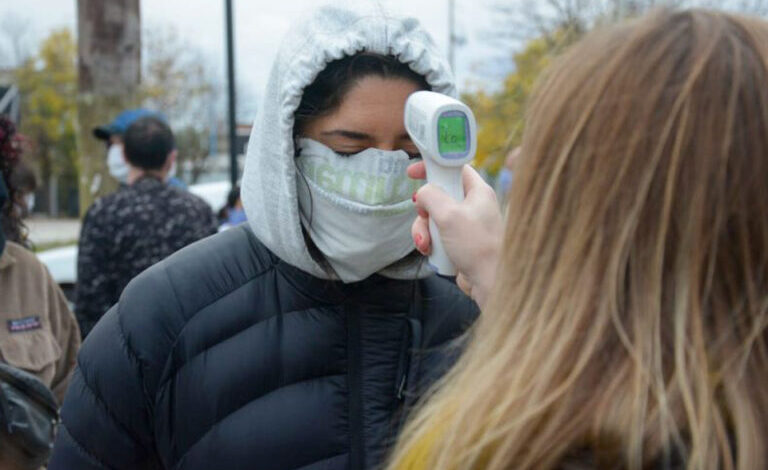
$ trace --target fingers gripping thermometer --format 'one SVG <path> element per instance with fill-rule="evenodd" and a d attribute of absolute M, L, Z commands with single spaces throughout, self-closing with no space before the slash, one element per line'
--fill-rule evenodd
<path fill-rule="evenodd" d="M 404 119 L 407 132 L 420 151 L 426 166 L 427 182 L 439 187 L 457 201 L 462 201 L 465 197 L 461 178 L 462 167 L 473 159 L 476 151 L 476 122 L 472 111 L 463 103 L 446 95 L 429 91 L 419 91 L 410 95 L 406 102 Z M 432 242 L 432 252 L 428 260 L 435 271 L 442 275 L 456 275 L 456 270 L 446 253 L 438 229 L 430 218 L 430 234 Z"/>

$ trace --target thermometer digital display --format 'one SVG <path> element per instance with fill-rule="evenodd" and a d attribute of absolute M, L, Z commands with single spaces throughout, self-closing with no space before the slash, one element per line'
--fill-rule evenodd
<path fill-rule="evenodd" d="M 439 144 L 438 148 L 443 157 L 448 158 L 455 155 L 461 158 L 469 150 L 467 146 L 468 123 L 465 115 L 454 115 L 451 111 L 438 118 L 438 136 Z"/>

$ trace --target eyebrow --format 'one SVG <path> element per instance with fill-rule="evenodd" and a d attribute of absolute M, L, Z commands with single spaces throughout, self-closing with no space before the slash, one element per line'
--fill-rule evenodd
<path fill-rule="evenodd" d="M 369 134 L 341 129 L 335 130 L 322 132 L 321 134 L 327 136 L 335 135 L 351 139 L 358 140 L 370 140 L 373 138 Z"/>
<path fill-rule="evenodd" d="M 322 132 L 321 135 L 328 136 L 336 135 L 356 140 L 371 140 L 374 138 L 370 135 L 365 133 L 359 132 L 340 129 L 335 130 L 327 131 Z M 410 135 L 406 132 L 399 136 L 399 139 L 410 139 Z"/>

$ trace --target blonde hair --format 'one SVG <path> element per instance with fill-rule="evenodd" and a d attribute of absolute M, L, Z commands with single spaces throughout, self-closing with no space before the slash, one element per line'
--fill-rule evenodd
<path fill-rule="evenodd" d="M 663 11 L 589 36 L 562 56 L 541 81 L 530 108 L 521 157 L 511 190 L 506 231 L 494 293 L 470 336 L 465 354 L 405 427 L 389 468 L 490 469 L 550 469 L 585 464 L 590 468 L 644 468 L 676 464 L 689 469 L 768 469 L 768 352 L 766 333 L 768 302 L 768 27 L 761 21 L 702 10 Z"/>

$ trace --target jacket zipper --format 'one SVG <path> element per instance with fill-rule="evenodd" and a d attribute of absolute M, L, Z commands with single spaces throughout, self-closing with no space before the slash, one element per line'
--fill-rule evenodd
<path fill-rule="evenodd" d="M 365 456 L 363 428 L 362 383 L 361 371 L 362 349 L 360 342 L 360 314 L 353 311 L 345 305 L 345 314 L 347 321 L 348 368 L 349 406 L 350 470 L 365 470 Z"/>
<path fill-rule="evenodd" d="M 421 322 L 415 318 L 409 317 L 407 320 L 406 337 L 404 343 L 405 349 L 400 357 L 402 357 L 399 369 L 399 377 L 396 383 L 396 388 L 395 395 L 400 404 L 400 408 L 392 432 L 392 445 L 404 424 L 409 411 L 413 404 L 416 398 L 416 390 L 419 386 L 415 382 L 419 376 L 419 371 L 420 361 L 418 357 L 418 351 L 421 346 L 422 336 L 422 331 Z"/>

